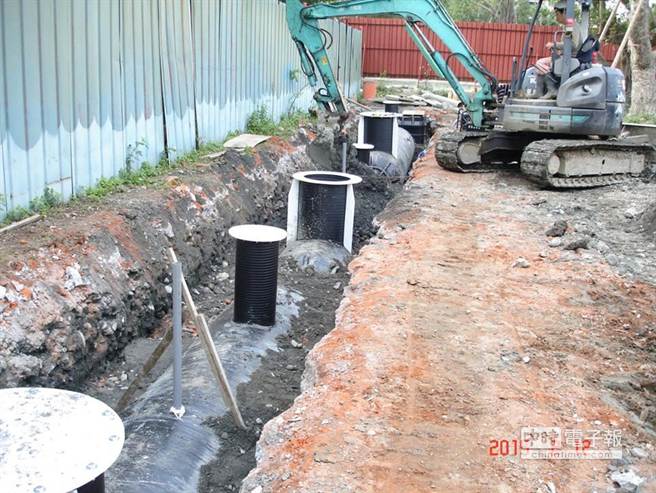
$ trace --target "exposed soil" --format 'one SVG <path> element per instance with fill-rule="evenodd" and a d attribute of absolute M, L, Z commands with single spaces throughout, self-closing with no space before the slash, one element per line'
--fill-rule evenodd
<path fill-rule="evenodd" d="M 258 446 L 258 465 L 243 482 L 241 492 L 453 491 L 562 493 L 621 492 L 656 490 L 654 416 L 656 301 L 655 259 L 649 206 L 656 194 L 656 184 L 637 182 L 621 186 L 566 192 L 540 190 L 517 173 L 459 174 L 444 171 L 430 155 L 416 167 L 411 181 L 378 219 L 382 226 L 375 240 L 363 248 L 350 266 L 351 282 L 337 314 L 336 327 L 309 353 L 301 386 L 303 391 L 291 408 L 265 425 Z M 527 460 L 514 455 L 492 455 L 492 440 L 519 440 L 521 427 L 553 426 L 604 437 L 594 448 L 607 448 L 606 438 L 610 432 L 620 436 L 621 460 Z M 568 221 L 567 231 L 558 243 L 544 234 L 558 218 Z"/>
<path fill-rule="evenodd" d="M 231 417 L 227 415 L 211 420 L 211 426 L 221 438 L 221 451 L 216 460 L 203 467 L 199 492 L 227 492 L 239 490 L 242 480 L 255 465 L 255 449 L 263 424 L 288 408 L 300 391 L 300 383 L 307 352 L 327 333 L 334 327 L 335 311 L 339 304 L 344 286 L 348 284 L 348 272 L 342 268 L 334 274 L 320 274 L 300 271 L 292 261 L 281 264 L 279 281 L 283 285 L 292 286 L 306 298 L 301 304 L 301 317 L 295 320 L 289 333 L 279 338 L 279 348 L 277 352 L 269 351 L 249 383 L 240 385 L 237 389 L 237 397 L 243 417 L 248 429 L 244 431 L 236 427 Z"/>

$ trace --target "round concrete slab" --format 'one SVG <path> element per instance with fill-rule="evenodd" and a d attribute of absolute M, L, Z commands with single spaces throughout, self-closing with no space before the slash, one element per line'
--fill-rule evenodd
<path fill-rule="evenodd" d="M 302 182 L 323 185 L 334 185 L 341 186 L 358 184 L 362 182 L 362 178 L 358 176 L 340 172 L 326 171 L 305 171 L 292 174 L 294 179 Z"/>
<path fill-rule="evenodd" d="M 286 231 L 280 228 L 264 225 L 246 224 L 248 225 L 240 225 L 229 228 L 229 234 L 234 238 L 240 240 L 260 243 L 281 241 L 285 239 L 287 235 Z"/>
<path fill-rule="evenodd" d="M 119 456 L 124 442 L 124 428 L 121 419 L 111 408 L 94 398 L 83 394 L 58 389 L 38 388 L 0 389 L 0 475 L 3 493 L 33 492 L 38 493 L 59 493 L 73 490 L 86 484 L 105 472 Z"/>

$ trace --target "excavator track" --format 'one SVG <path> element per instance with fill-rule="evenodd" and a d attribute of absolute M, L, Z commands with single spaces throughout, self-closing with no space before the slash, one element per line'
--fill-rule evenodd
<path fill-rule="evenodd" d="M 640 175 L 651 158 L 654 148 L 647 144 L 619 140 L 615 141 L 552 139 L 546 139 L 533 142 L 526 147 L 522 155 L 521 170 L 529 179 L 545 187 L 560 188 L 582 188 L 604 186 L 623 182 Z M 580 173 L 575 169 L 575 163 L 579 163 Z M 562 173 L 564 168 L 566 173 Z"/>
<path fill-rule="evenodd" d="M 489 133 L 481 131 L 455 131 L 443 134 L 436 145 L 435 154 L 437 161 L 441 167 L 452 171 L 463 172 L 482 172 L 491 171 L 498 168 L 490 165 L 481 163 L 479 158 L 478 162 L 463 162 L 461 155 L 461 147 L 463 143 L 480 144 Z"/>

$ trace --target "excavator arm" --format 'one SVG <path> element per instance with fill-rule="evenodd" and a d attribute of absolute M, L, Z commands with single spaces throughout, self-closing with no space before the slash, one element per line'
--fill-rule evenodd
<path fill-rule="evenodd" d="M 317 70 L 325 87 L 315 92 L 315 100 L 323 105 L 328 111 L 342 113 L 347 111 L 345 100 L 338 85 L 327 54 L 328 36 L 320 27 L 318 21 L 324 19 L 359 16 L 400 18 L 404 20 L 406 30 L 435 73 L 447 80 L 470 115 L 475 126 L 482 127 L 486 125 L 485 110 L 493 108 L 496 103 L 495 91 L 496 79 L 487 71 L 439 0 L 349 0 L 305 6 L 301 0 L 286 0 L 287 21 L 290 32 L 300 54 L 302 69 L 313 88 L 318 85 Z M 481 88 L 471 97 L 467 94 L 450 67 L 450 58 L 456 58 L 478 83 Z M 445 60 L 433 46 L 422 30 L 420 23 L 436 34 L 451 53 Z"/>

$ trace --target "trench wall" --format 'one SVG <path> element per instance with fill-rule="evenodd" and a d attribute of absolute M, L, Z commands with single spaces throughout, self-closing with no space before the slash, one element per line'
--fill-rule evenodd
<path fill-rule="evenodd" d="M 100 207 L 90 204 L 86 210 L 66 209 L 37 224 L 3 235 L 4 244 L 0 250 L 0 387 L 24 385 L 69 386 L 82 380 L 108 357 L 119 352 L 132 338 L 148 335 L 167 316 L 170 296 L 169 268 L 165 252 L 171 245 L 183 262 L 186 277 L 192 287 L 207 275 L 212 264 L 225 259 L 231 242 L 226 232 L 231 225 L 252 222 L 265 223 L 275 216 L 284 217 L 290 178 L 295 171 L 317 169 L 306 151 L 305 137 L 303 131 L 294 144 L 275 138 L 249 153 L 228 152 L 221 158 L 179 171 L 166 178 L 160 187 L 130 190 L 105 199 Z"/>

